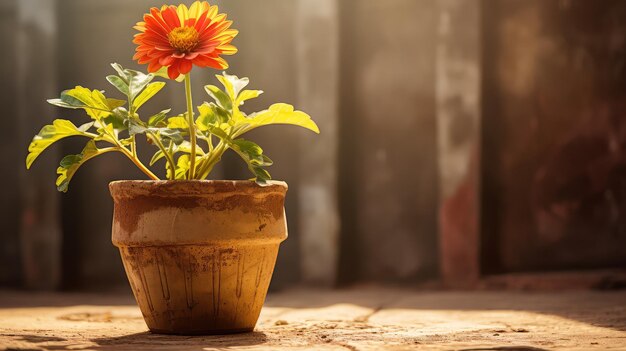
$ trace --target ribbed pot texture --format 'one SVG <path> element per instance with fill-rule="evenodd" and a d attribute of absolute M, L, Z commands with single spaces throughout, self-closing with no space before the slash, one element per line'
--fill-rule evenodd
<path fill-rule="evenodd" d="M 149 329 L 156 333 L 187 335 L 223 334 L 252 331 L 256 324 L 264 302 L 273 271 L 280 243 L 288 237 L 284 208 L 287 185 L 282 182 L 271 182 L 264 187 L 250 181 L 120 181 L 109 184 L 115 206 L 114 210 L 112 236 L 113 244 L 119 248 L 130 285 Z"/>

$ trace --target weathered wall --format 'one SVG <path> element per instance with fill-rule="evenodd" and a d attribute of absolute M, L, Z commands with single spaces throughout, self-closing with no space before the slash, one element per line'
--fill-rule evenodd
<path fill-rule="evenodd" d="M 390 2 L 351 0 L 342 2 L 341 53 L 341 157 L 340 169 L 342 180 L 340 188 L 342 205 L 342 278 L 346 280 L 414 281 L 418 278 L 434 274 L 436 270 L 436 220 L 437 186 L 435 110 L 435 51 L 437 27 L 436 1 L 395 0 Z"/>
<path fill-rule="evenodd" d="M 15 154 L 15 146 L 18 142 L 18 121 L 14 118 L 3 118 L 3 126 L 0 130 L 0 158 L 3 164 L 0 174 L 0 183 L 5 185 L 8 189 L 4 190 L 3 199 L 0 203 L 0 231 L 0 268 L 0 284 L 5 283 L 16 284 L 20 281 L 19 228 L 19 210 L 20 200 L 18 191 L 11 191 L 10 184 L 14 185 L 19 183 L 18 167 L 24 167 L 19 154 Z M 11 89 L 3 88 L 0 97 L 0 106 L 3 106 L 3 114 L 14 117 L 17 113 L 17 93 L 15 89 L 17 77 L 17 57 L 9 56 L 4 58 L 0 67 L 0 80 L 5 87 L 11 87 Z M 15 52 L 17 45 L 16 38 L 13 31 L 17 26 L 17 7 L 16 0 L 0 2 L 0 42 L 7 52 Z"/>
<path fill-rule="evenodd" d="M 606 267 L 626 264 L 626 80 L 626 3 L 622 1 L 528 1 L 509 0 L 492 2 L 485 9 L 485 101 L 484 157 L 485 215 L 485 268 L 490 271 L 510 271 Z"/>
<path fill-rule="evenodd" d="M 481 92 L 481 54 L 482 44 L 480 27 L 481 15 L 481 4 L 474 0 L 439 0 L 438 5 L 439 12 L 436 68 L 436 80 L 437 122 L 439 174 L 439 247 L 440 277 L 448 287 L 465 287 L 472 286 L 480 276 L 480 249 L 481 223 L 480 219 L 481 205 L 481 177 L 480 162 L 482 153 L 480 136 L 482 119 Z"/>

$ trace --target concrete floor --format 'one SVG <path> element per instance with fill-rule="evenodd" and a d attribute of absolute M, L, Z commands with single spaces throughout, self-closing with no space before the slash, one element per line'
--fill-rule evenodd
<path fill-rule="evenodd" d="M 562 292 L 540 293 L 505 292 L 426 292 L 381 288 L 364 288 L 328 292 L 305 290 L 296 290 L 270 295 L 255 332 L 241 335 L 205 337 L 175 337 L 149 334 L 139 311 L 131 297 L 124 295 L 38 294 L 18 292 L 0 292 L 0 350 L 260 350 L 545 350 L 626 350 L 626 291 L 608 292 Z"/>

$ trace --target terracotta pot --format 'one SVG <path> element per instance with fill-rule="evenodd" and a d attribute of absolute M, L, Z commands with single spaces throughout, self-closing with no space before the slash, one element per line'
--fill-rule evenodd
<path fill-rule="evenodd" d="M 287 238 L 287 231 L 284 207 L 287 184 L 282 182 L 271 182 L 264 187 L 250 181 L 121 181 L 110 183 L 110 190 L 115 204 L 112 235 L 113 244 L 119 248 L 131 287 L 149 329 L 156 333 L 188 335 L 221 334 L 252 331 L 259 317 L 271 279 L 280 243 Z"/>

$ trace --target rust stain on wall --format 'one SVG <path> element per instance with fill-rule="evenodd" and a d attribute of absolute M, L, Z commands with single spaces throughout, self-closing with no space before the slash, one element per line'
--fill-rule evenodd
<path fill-rule="evenodd" d="M 480 274 L 480 250 L 479 225 L 478 221 L 480 213 L 477 180 L 478 169 L 477 158 L 477 152 L 474 148 L 466 175 L 451 195 L 443 199 L 439 216 L 440 230 L 440 250 L 442 258 L 441 273 L 447 285 L 454 286 L 467 286 L 473 284 Z"/>
<path fill-rule="evenodd" d="M 626 54 L 626 3 L 618 1 L 586 2 L 501 1 L 487 11 L 485 67 L 491 67 L 485 74 L 486 105 L 484 183 L 486 188 L 485 217 L 489 250 L 486 266 L 490 271 L 512 271 L 626 266 Z"/>

